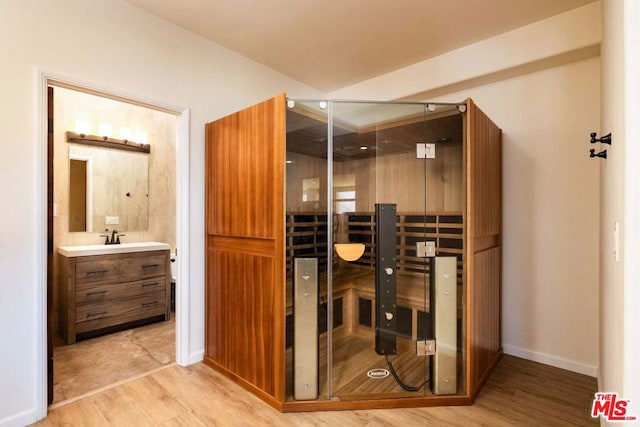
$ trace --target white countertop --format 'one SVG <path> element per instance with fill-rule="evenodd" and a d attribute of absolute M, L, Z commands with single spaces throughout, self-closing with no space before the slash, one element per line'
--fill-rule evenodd
<path fill-rule="evenodd" d="M 115 254 L 126 253 L 149 251 L 166 250 L 170 250 L 170 245 L 166 243 L 154 242 L 135 242 L 133 243 L 126 243 L 107 245 L 103 244 L 74 246 L 64 246 L 58 247 L 58 253 L 67 257 L 75 257 L 97 255 Z"/>

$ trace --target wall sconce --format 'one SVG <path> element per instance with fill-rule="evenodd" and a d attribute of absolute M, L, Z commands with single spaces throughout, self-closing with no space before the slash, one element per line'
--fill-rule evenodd
<path fill-rule="evenodd" d="M 337 255 L 342 259 L 346 261 L 354 261 L 360 258 L 363 254 L 365 249 L 365 245 L 361 243 L 346 243 L 342 244 L 336 244 L 334 245 Z"/>
<path fill-rule="evenodd" d="M 117 139 L 104 136 L 89 135 L 68 131 L 66 133 L 68 143 L 75 143 L 106 148 L 107 148 L 146 153 L 150 153 L 150 144 L 134 142 L 127 139 Z"/>

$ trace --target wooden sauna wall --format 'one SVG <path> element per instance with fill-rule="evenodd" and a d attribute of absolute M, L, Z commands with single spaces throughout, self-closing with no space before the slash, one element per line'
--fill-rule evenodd
<path fill-rule="evenodd" d="M 410 152 L 348 162 L 334 162 L 334 174 L 354 174 L 356 181 L 356 212 L 375 211 L 375 203 L 396 203 L 398 212 L 424 212 L 425 204 L 423 185 L 425 170 L 424 160 L 416 159 L 416 152 Z M 463 191 L 463 166 L 462 143 L 452 143 L 438 144 L 436 148 L 436 158 L 427 160 L 427 210 L 431 212 L 462 212 L 464 204 Z"/>
<path fill-rule="evenodd" d="M 466 169 L 467 205 L 467 244 L 465 252 L 467 281 L 467 320 L 466 325 L 468 334 L 467 347 L 467 379 L 471 393 L 475 397 L 489 376 L 502 353 L 501 334 L 501 266 L 502 216 L 501 131 L 471 100 L 467 100 L 467 111 L 466 130 L 471 142 L 466 146 L 467 165 Z"/>
<path fill-rule="evenodd" d="M 287 152 L 287 160 L 293 163 L 287 164 L 286 173 L 286 194 L 287 202 L 286 206 L 287 212 L 310 212 L 314 211 L 323 212 L 327 212 L 327 160 L 322 158 L 314 157 L 297 153 Z M 317 177 L 320 182 L 319 201 L 303 201 L 303 183 L 305 179 L 312 179 Z"/>
<path fill-rule="evenodd" d="M 397 203 L 399 212 L 424 212 L 424 191 L 415 191 L 416 188 L 421 188 L 425 173 L 424 162 L 415 158 L 415 152 L 403 153 L 353 161 L 334 162 L 334 176 L 354 174 L 356 182 L 356 211 L 375 211 L 375 203 Z M 463 186 L 463 156 L 461 143 L 447 143 L 437 145 L 436 159 L 427 160 L 427 210 L 431 212 L 462 212 L 464 207 Z M 327 212 L 327 160 L 295 153 L 287 153 L 287 159 L 293 162 L 287 166 L 286 180 L 287 212 Z M 304 202 L 302 198 L 304 179 L 319 178 L 320 184 L 320 200 Z"/>
<path fill-rule="evenodd" d="M 251 390 L 277 408 L 282 409 L 285 391 L 284 332 L 285 328 L 284 221 L 285 97 L 282 95 L 206 125 L 206 279 L 205 294 L 206 316 L 204 361 Z"/>

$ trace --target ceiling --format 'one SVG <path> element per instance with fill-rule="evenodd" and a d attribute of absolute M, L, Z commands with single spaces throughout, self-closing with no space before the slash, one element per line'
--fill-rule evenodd
<path fill-rule="evenodd" d="M 401 114 L 408 111 L 403 104 L 369 104 L 364 108 L 370 115 L 379 114 L 381 109 L 387 110 L 388 120 L 366 124 L 361 126 L 344 119 L 342 115 L 349 107 L 343 109 L 333 116 L 333 147 L 332 160 L 338 162 L 351 161 L 415 151 L 417 143 L 452 144 L 462 144 L 463 132 L 463 123 L 462 116 L 456 106 L 439 105 L 437 111 L 430 112 L 426 110 L 417 111 L 418 105 L 413 105 L 415 114 L 407 115 Z M 286 142 L 286 151 L 309 156 L 327 159 L 328 147 L 328 133 L 327 118 L 310 109 L 303 107 L 288 108 L 286 118 L 287 127 Z M 388 115 L 393 112 L 398 113 L 394 118 Z"/>
<path fill-rule="evenodd" d="M 587 4 L 596 0 L 246 0 L 127 0 L 128 2 L 256 61 L 323 92 L 330 92 L 429 58 Z"/>

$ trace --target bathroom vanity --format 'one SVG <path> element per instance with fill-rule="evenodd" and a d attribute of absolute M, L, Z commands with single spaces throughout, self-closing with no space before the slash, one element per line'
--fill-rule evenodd
<path fill-rule="evenodd" d="M 61 334 L 67 344 L 74 344 L 78 340 L 161 320 L 170 320 L 170 245 L 156 242 L 143 242 L 112 245 L 95 245 L 58 247 L 59 265 L 60 301 L 59 310 Z"/>

